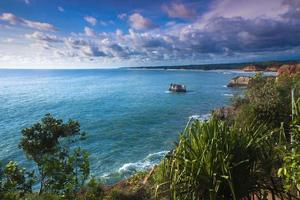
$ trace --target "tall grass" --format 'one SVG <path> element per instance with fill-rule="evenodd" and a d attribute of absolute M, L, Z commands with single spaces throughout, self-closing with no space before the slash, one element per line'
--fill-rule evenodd
<path fill-rule="evenodd" d="M 164 192 L 168 194 L 170 199 L 187 200 L 202 200 L 229 199 L 250 199 L 256 196 L 261 198 L 267 193 L 273 193 L 273 197 L 279 193 L 271 177 L 272 161 L 272 149 L 270 143 L 271 134 L 266 129 L 264 125 L 259 125 L 251 124 L 241 129 L 229 126 L 225 123 L 216 119 L 210 119 L 209 121 L 203 122 L 197 120 L 191 122 L 180 136 L 180 138 L 174 149 L 166 158 L 161 166 L 163 173 L 163 182 L 158 186 L 157 193 L 157 197 Z"/>

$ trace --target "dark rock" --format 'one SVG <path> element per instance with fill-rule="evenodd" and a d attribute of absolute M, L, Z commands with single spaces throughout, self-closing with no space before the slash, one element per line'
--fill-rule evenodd
<path fill-rule="evenodd" d="M 181 84 L 170 84 L 169 91 L 176 92 L 186 92 L 186 86 Z"/>

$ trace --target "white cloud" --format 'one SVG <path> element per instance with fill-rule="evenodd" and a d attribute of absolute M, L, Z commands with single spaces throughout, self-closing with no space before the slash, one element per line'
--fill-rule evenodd
<path fill-rule="evenodd" d="M 45 34 L 41 32 L 35 31 L 37 32 L 35 32 L 31 34 L 27 34 L 24 36 L 28 39 L 36 40 L 40 41 L 49 42 L 53 42 L 55 43 L 64 41 L 62 39 L 54 35 Z"/>
<path fill-rule="evenodd" d="M 86 21 L 92 25 L 95 26 L 97 23 L 97 19 L 91 16 L 86 16 L 84 17 L 85 21 Z"/>
<path fill-rule="evenodd" d="M 133 13 L 133 14 L 129 16 L 129 21 L 132 27 L 133 28 L 137 30 L 147 29 L 154 28 L 155 26 L 151 20 L 144 17 L 141 14 L 137 13 Z"/>
<path fill-rule="evenodd" d="M 185 4 L 173 2 L 174 3 L 168 4 L 170 5 L 164 4 L 161 9 L 167 13 L 169 17 L 176 18 L 190 19 L 195 17 L 196 15 L 196 11 L 192 8 L 186 6 Z"/>
<path fill-rule="evenodd" d="M 57 30 L 52 24 L 41 22 L 29 20 L 22 18 L 18 17 L 11 13 L 2 13 L 2 15 L 0 15 L 0 20 L 4 21 L 12 25 L 22 25 L 22 26 L 31 28 L 41 30 L 51 31 L 55 31 Z"/>
<path fill-rule="evenodd" d="M 107 32 L 95 33 L 93 29 L 86 26 L 83 33 L 72 33 L 68 36 L 62 37 L 54 33 L 48 34 L 38 31 L 26 35 L 26 38 L 35 41 L 31 44 L 29 40 L 19 41 L 18 37 L 8 35 L 16 40 L 12 43 L 2 43 L 6 50 L 11 49 L 10 55 L 20 55 L 31 59 L 36 52 L 46 52 L 44 58 L 51 59 L 55 59 L 47 54 L 55 54 L 56 59 L 62 62 L 76 62 L 85 66 L 90 63 L 94 63 L 97 67 L 105 62 L 118 63 L 123 66 L 126 62 L 132 65 L 147 64 L 151 65 L 160 64 L 178 64 L 182 62 L 191 63 L 230 61 L 241 61 L 260 58 L 270 55 L 271 59 L 278 55 L 299 55 L 300 49 L 300 18 L 295 16 L 300 16 L 300 5 L 297 0 L 282 0 L 282 9 L 278 10 L 280 0 L 269 1 L 261 3 L 262 8 L 256 9 L 257 5 L 250 5 L 245 1 L 235 1 L 237 7 L 231 4 L 232 0 L 226 0 L 222 1 L 216 0 L 206 12 L 192 21 L 179 22 L 169 21 L 159 29 L 151 29 L 155 26 L 151 20 L 136 12 L 129 16 L 124 18 L 132 27 L 128 30 L 118 29 L 114 32 Z M 0 19 L 10 24 L 18 24 L 29 27 L 25 20 L 10 14 L 0 15 Z M 187 17 L 182 12 L 179 17 Z M 254 4 L 258 4 L 257 0 L 253 0 Z M 101 20 L 95 23 L 101 24 Z M 233 6 L 231 11 L 229 6 Z"/>
<path fill-rule="evenodd" d="M 93 31 L 94 30 L 88 27 L 85 27 L 84 30 L 86 36 L 93 37 L 95 36 L 95 32 Z"/>
<path fill-rule="evenodd" d="M 265 1 L 257 0 L 238 0 L 240 1 L 232 0 L 215 0 L 211 7 L 210 11 L 204 14 L 204 19 L 220 17 L 230 18 L 235 17 L 241 17 L 247 19 L 254 19 L 258 17 L 272 18 L 273 19 L 277 18 L 282 14 L 287 12 L 289 6 L 284 6 L 284 0 L 263 0 Z"/>
<path fill-rule="evenodd" d="M 106 56 L 105 53 L 102 52 L 98 47 L 92 46 L 84 46 L 81 49 L 81 53 L 82 51 L 83 55 L 91 57 L 101 57 Z"/>

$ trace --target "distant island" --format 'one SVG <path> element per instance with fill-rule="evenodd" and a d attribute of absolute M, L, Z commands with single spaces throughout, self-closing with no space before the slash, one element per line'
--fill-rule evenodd
<path fill-rule="evenodd" d="M 279 68 L 283 67 L 285 70 L 283 71 L 290 70 L 295 70 L 300 67 L 300 60 L 289 60 L 285 61 L 278 61 L 256 62 L 242 63 L 220 64 L 209 64 L 189 65 L 185 65 L 163 66 L 151 66 L 131 67 L 126 69 L 136 69 L 155 70 L 242 70 L 248 72 L 262 71 L 273 72 L 277 72 Z M 289 69 L 291 68 L 295 68 L 296 69 Z"/>

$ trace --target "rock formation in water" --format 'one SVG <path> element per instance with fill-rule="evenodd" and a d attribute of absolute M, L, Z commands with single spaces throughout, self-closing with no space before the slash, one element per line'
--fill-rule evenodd
<path fill-rule="evenodd" d="M 181 84 L 170 84 L 169 91 L 176 92 L 186 92 L 186 86 Z"/>
<path fill-rule="evenodd" d="M 248 76 L 238 76 L 234 78 L 230 80 L 230 81 L 227 86 L 228 87 L 237 87 L 244 86 L 248 86 L 250 81 L 252 78 Z"/>

